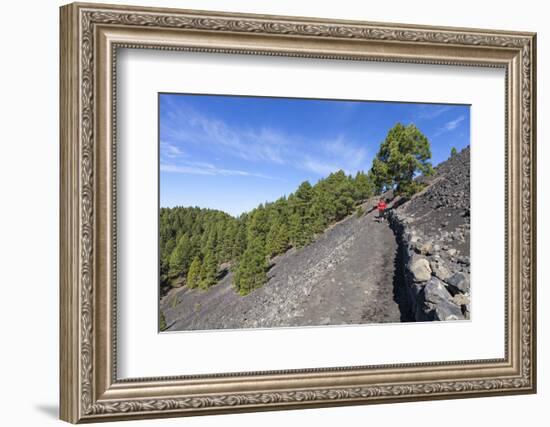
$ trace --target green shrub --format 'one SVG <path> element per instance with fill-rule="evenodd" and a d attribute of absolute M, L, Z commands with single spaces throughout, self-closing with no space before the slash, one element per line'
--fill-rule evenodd
<path fill-rule="evenodd" d="M 160 321 L 159 323 L 160 331 L 163 331 L 167 329 L 167 325 L 165 317 L 162 311 L 160 313 Z"/>

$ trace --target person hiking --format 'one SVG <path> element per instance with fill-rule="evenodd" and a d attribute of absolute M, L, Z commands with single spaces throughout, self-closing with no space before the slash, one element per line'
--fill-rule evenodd
<path fill-rule="evenodd" d="M 378 218 L 380 219 L 384 219 L 385 217 L 385 211 L 387 207 L 387 206 L 384 199 L 381 198 L 378 203 L 377 205 L 378 213 Z"/>

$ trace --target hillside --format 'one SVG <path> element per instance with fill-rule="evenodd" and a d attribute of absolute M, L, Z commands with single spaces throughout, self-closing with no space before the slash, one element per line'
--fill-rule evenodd
<path fill-rule="evenodd" d="M 469 317 L 469 197 L 469 147 L 435 168 L 433 176 L 419 178 L 427 187 L 409 200 L 396 198 L 390 204 L 390 221 L 380 221 L 375 218 L 375 197 L 362 204 L 365 215 L 354 213 L 331 225 L 317 238 L 304 247 L 291 249 L 271 259 L 265 284 L 244 296 L 239 294 L 234 285 L 234 273 L 220 267 L 218 273 L 219 280 L 206 290 L 190 289 L 186 286 L 172 289 L 160 300 L 167 330 L 188 330 L 254 328 L 438 320 L 457 320 Z"/>
<path fill-rule="evenodd" d="M 352 215 L 330 228 L 313 243 L 301 249 L 293 249 L 273 259 L 273 266 L 268 273 L 269 280 L 264 286 L 245 296 L 240 296 L 232 286 L 232 273 L 227 274 L 219 283 L 204 291 L 185 287 L 174 289 L 162 299 L 161 306 L 169 330 L 219 329 L 351 324 L 370 322 L 399 322 L 401 318 L 400 310 L 394 299 L 394 265 L 397 249 L 395 237 L 387 224 L 375 221 L 374 212 L 362 216 Z"/>
<path fill-rule="evenodd" d="M 433 177 L 424 180 L 429 184 L 427 188 L 393 211 L 391 217 L 392 226 L 400 243 L 399 263 L 403 268 L 402 273 L 410 306 L 408 315 L 418 321 L 433 320 L 453 320 L 469 318 L 470 312 L 470 149 L 467 147 L 438 166 Z"/>
<path fill-rule="evenodd" d="M 302 182 L 294 192 L 275 201 L 263 204 L 235 218 L 219 210 L 184 207 L 164 208 L 160 209 L 160 291 L 162 296 L 173 287 L 184 285 L 190 288 L 207 289 L 217 283 L 220 277 L 220 269 L 231 266 L 234 273 L 232 277 L 233 284 L 241 295 L 245 295 L 267 283 L 268 260 L 287 251 L 291 248 L 299 249 L 311 243 L 331 225 L 343 219 L 355 210 L 358 205 L 374 194 L 374 185 L 369 175 L 360 171 L 353 177 L 341 170 L 330 174 L 313 185 L 306 181 Z"/>

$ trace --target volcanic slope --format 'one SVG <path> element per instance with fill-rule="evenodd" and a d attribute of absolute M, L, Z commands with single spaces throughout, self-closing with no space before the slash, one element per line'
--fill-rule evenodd
<path fill-rule="evenodd" d="M 402 321 L 398 303 L 400 295 L 394 295 L 394 273 L 397 249 L 396 239 L 387 222 L 377 220 L 373 211 L 362 216 L 354 214 L 332 226 L 311 244 L 301 249 L 292 249 L 272 260 L 273 266 L 268 273 L 268 282 L 262 287 L 245 296 L 238 295 L 232 285 L 232 274 L 228 273 L 219 283 L 204 291 L 182 287 L 171 290 L 161 301 L 161 309 L 164 314 L 168 330 L 191 330 L 256 328 L 394 322 Z"/>
<path fill-rule="evenodd" d="M 395 197 L 391 205 L 390 221 L 379 221 L 373 208 L 376 200 L 371 200 L 362 207 L 368 212 L 361 216 L 353 214 L 330 227 L 310 245 L 300 249 L 292 249 L 273 259 L 267 284 L 245 296 L 240 296 L 232 285 L 232 273 L 228 274 L 215 285 L 205 291 L 183 287 L 173 289 L 161 299 L 160 308 L 164 316 L 168 330 L 196 330 L 257 328 L 437 320 L 458 320 L 469 318 L 470 306 L 470 151 L 468 147 L 437 166 L 432 177 L 418 179 L 428 186 L 406 202 Z"/>

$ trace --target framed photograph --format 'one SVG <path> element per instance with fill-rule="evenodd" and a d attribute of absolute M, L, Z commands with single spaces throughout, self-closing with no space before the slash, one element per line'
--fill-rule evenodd
<path fill-rule="evenodd" d="M 61 7 L 61 90 L 60 354 L 61 418 L 71 423 L 283 409 L 530 393 L 536 392 L 536 147 L 535 142 L 536 36 L 530 33 L 88 4 L 73 4 Z"/>

